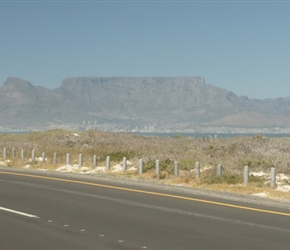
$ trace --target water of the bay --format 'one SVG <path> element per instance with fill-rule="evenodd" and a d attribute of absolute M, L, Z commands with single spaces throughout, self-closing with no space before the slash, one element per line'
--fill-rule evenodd
<path fill-rule="evenodd" d="M 185 137 L 203 138 L 207 137 L 212 138 L 230 138 L 242 136 L 245 137 L 252 137 L 258 134 L 256 133 L 194 133 L 174 132 L 138 132 L 137 135 L 149 136 L 160 137 L 166 137 L 170 138 L 171 137 L 180 137 L 178 136 Z M 290 137 L 290 133 L 259 133 L 259 135 L 266 137 L 280 138 L 289 137 Z"/>

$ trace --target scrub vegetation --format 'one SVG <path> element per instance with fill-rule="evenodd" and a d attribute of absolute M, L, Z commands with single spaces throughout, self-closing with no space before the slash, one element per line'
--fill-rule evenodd
<path fill-rule="evenodd" d="M 146 178 L 161 179 L 167 183 L 184 184 L 196 187 L 204 187 L 214 189 L 230 190 L 239 189 L 244 193 L 253 192 L 253 189 L 268 188 L 264 177 L 250 175 L 248 188 L 243 187 L 243 172 L 244 166 L 249 166 L 250 173 L 259 171 L 270 172 L 271 167 L 276 167 L 276 172 L 290 175 L 290 138 L 271 138 L 259 135 L 248 137 L 241 136 L 232 138 L 198 138 L 178 136 L 168 138 L 145 136 L 129 133 L 116 133 L 92 130 L 77 132 L 59 129 L 42 132 L 36 132 L 29 134 L 0 134 L 0 150 L 6 148 L 6 160 L 9 160 L 8 165 L 12 167 L 23 167 L 28 164 L 34 169 L 44 169 L 53 170 L 66 164 L 66 156 L 69 152 L 71 156 L 71 164 L 78 164 L 79 153 L 83 153 L 83 166 L 93 167 L 93 156 L 97 154 L 98 162 L 97 166 L 105 166 L 106 157 L 110 156 L 112 165 L 120 163 L 125 156 L 137 168 L 139 159 L 144 159 L 144 175 L 138 176 L 138 170 L 129 172 L 115 173 L 109 172 L 106 174 L 125 175 L 131 178 Z M 45 151 L 46 162 L 31 162 L 31 153 L 34 148 L 36 157 L 40 157 Z M 197 179 L 194 171 L 196 162 L 200 162 L 201 170 L 201 178 Z M 178 178 L 174 177 L 174 161 L 179 163 L 180 174 Z M 223 176 L 217 176 L 216 167 L 219 163 L 223 165 Z M 158 158 L 160 162 L 160 176 L 155 173 L 155 163 Z M 56 151 L 58 158 L 58 163 L 54 164 L 53 155 Z M 20 153 L 24 149 L 25 160 L 21 160 Z M 15 151 L 15 158 L 11 157 L 13 147 Z M 3 162 L 3 153 L 0 157 Z"/>

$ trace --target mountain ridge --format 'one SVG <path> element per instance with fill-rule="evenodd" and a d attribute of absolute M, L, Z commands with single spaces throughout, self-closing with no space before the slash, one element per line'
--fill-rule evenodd
<path fill-rule="evenodd" d="M 71 123 L 81 127 L 84 123 L 99 126 L 110 124 L 116 127 L 125 126 L 139 130 L 147 126 L 175 129 L 198 126 L 260 127 L 288 126 L 290 122 L 290 97 L 284 98 L 277 98 L 260 100 L 237 95 L 230 91 L 206 83 L 204 77 L 189 76 L 185 77 L 75 77 L 65 78 L 59 87 L 52 89 L 33 85 L 28 81 L 14 77 L 9 77 L 0 88 L 0 127 L 43 128 L 58 126 L 67 126 Z"/>

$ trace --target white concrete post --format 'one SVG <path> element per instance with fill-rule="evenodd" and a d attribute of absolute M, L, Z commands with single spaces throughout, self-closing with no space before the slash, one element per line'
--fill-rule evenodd
<path fill-rule="evenodd" d="M 70 155 L 71 154 L 67 153 L 66 158 L 66 165 L 70 165 Z"/>
<path fill-rule="evenodd" d="M 247 186 L 249 181 L 249 168 L 250 167 L 246 166 L 244 168 L 244 186 Z"/>
<path fill-rule="evenodd" d="M 44 164 L 45 160 L 45 154 L 46 153 L 42 152 L 42 161 Z"/>
<path fill-rule="evenodd" d="M 14 160 L 15 156 L 15 148 L 12 148 L 12 157 Z"/>
<path fill-rule="evenodd" d="M 53 155 L 53 160 L 54 164 L 57 164 L 57 155 L 56 151 Z"/>
<path fill-rule="evenodd" d="M 271 169 L 271 188 L 275 188 L 276 182 L 276 169 L 277 168 L 273 167 Z"/>
<path fill-rule="evenodd" d="M 195 167 L 196 178 L 200 178 L 200 163 L 198 162 L 196 162 Z"/>
<path fill-rule="evenodd" d="M 179 175 L 179 166 L 178 161 L 175 161 L 174 164 L 174 174 L 177 178 Z"/>
<path fill-rule="evenodd" d="M 24 150 L 22 148 L 21 153 L 21 160 L 24 161 Z"/>
<path fill-rule="evenodd" d="M 127 169 L 127 161 L 126 157 L 123 157 L 123 171 L 126 171 Z"/>
<path fill-rule="evenodd" d="M 6 160 L 7 154 L 6 155 L 7 151 L 5 147 L 3 150 L 3 159 Z"/>
<path fill-rule="evenodd" d="M 106 170 L 110 170 L 110 156 L 107 156 L 106 159 Z"/>
<path fill-rule="evenodd" d="M 35 162 L 35 150 L 33 148 L 31 158 L 32 162 Z"/>
<path fill-rule="evenodd" d="M 143 159 L 140 159 L 139 162 L 139 175 L 142 175 L 144 170 L 144 163 Z"/>
<path fill-rule="evenodd" d="M 97 167 L 97 155 L 94 155 L 93 158 L 93 163 L 94 167 Z"/>
<path fill-rule="evenodd" d="M 80 169 L 83 165 L 83 156 L 80 152 L 79 157 L 79 167 Z"/>
<path fill-rule="evenodd" d="M 220 176 L 222 175 L 222 164 L 218 164 L 217 169 L 217 175 Z"/>
<path fill-rule="evenodd" d="M 160 162 L 158 158 L 156 161 L 156 174 L 159 175 L 160 175 Z"/>

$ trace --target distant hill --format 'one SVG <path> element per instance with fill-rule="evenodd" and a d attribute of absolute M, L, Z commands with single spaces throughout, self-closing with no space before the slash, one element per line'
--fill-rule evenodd
<path fill-rule="evenodd" d="M 205 83 L 203 77 L 77 77 L 64 79 L 60 87 L 52 90 L 42 87 L 33 85 L 27 81 L 13 77 L 9 77 L 0 89 L 0 126 L 13 128 L 34 129 L 72 125 L 81 126 L 88 123 L 96 125 L 123 126 L 136 129 L 153 126 L 156 128 L 163 127 L 174 129 L 185 127 L 204 126 L 260 127 L 288 126 L 290 122 L 290 98 L 278 98 L 261 100 L 248 98 L 244 96 L 238 96 L 231 92 Z"/>

